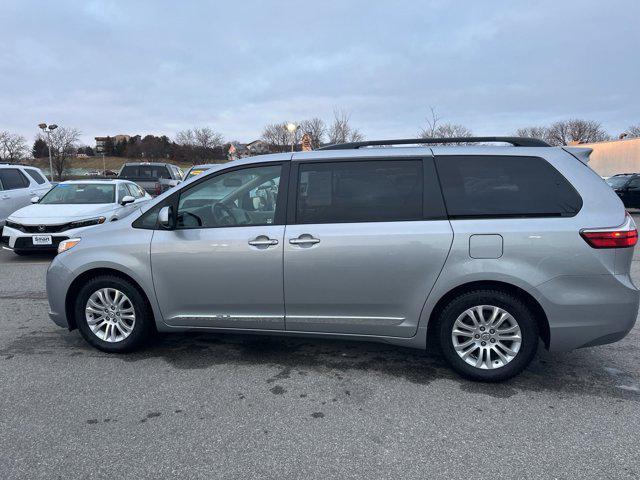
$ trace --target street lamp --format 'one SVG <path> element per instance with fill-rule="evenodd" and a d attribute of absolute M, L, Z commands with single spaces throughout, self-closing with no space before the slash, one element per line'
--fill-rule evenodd
<path fill-rule="evenodd" d="M 50 171 L 50 178 L 53 182 L 53 167 L 52 162 L 51 139 L 51 132 L 58 127 L 56 124 L 47 125 L 46 123 L 42 123 L 37 126 L 46 133 L 48 141 L 47 141 L 49 157 Z"/>
<path fill-rule="evenodd" d="M 294 152 L 295 137 L 295 133 L 302 127 L 299 125 L 297 125 L 291 122 L 290 122 L 286 124 L 286 128 L 291 135 L 291 151 Z"/>

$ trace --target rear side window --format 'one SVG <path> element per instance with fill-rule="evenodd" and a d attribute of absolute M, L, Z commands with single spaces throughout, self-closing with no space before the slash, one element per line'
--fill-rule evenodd
<path fill-rule="evenodd" d="M 631 189 L 632 190 L 636 190 L 640 189 L 640 177 L 637 177 L 633 179 L 628 183 L 627 188 Z"/>
<path fill-rule="evenodd" d="M 9 190 L 25 188 L 29 186 L 29 181 L 21 171 L 17 169 L 13 168 L 7 168 L 3 169 L 0 169 L 0 182 L 2 185 L 4 190 Z"/>
<path fill-rule="evenodd" d="M 32 169 L 25 169 L 26 173 L 34 180 L 35 180 L 37 184 L 41 185 L 45 183 L 46 179 L 37 171 Z"/>
<path fill-rule="evenodd" d="M 421 160 L 399 161 L 387 160 L 385 161 L 350 161 L 330 163 L 310 163 L 300 165 L 299 171 L 296 219 L 297 223 L 330 223 L 403 221 L 423 219 L 423 168 Z"/>
<path fill-rule="evenodd" d="M 552 216 L 575 216 L 582 206 L 582 199 L 571 185 L 558 171 L 542 158 L 517 156 L 438 156 L 436 162 L 448 214 L 452 217 L 493 217 Z"/>

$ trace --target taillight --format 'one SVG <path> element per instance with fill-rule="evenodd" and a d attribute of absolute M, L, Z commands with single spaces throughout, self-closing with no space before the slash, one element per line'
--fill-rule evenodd
<path fill-rule="evenodd" d="M 608 228 L 583 229 L 580 234 L 591 247 L 600 249 L 605 248 L 621 248 L 632 247 L 636 245 L 638 238 L 638 234 L 635 223 L 630 215 L 626 212 L 625 222 L 618 227 Z"/>

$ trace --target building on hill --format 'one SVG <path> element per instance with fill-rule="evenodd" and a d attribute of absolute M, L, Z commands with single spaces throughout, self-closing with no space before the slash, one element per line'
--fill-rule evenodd
<path fill-rule="evenodd" d="M 640 138 L 633 138 L 629 139 L 621 139 L 609 141 L 571 145 L 574 146 L 590 148 L 593 150 L 590 156 L 589 166 L 600 175 L 606 177 L 621 173 L 640 173 Z"/>
<path fill-rule="evenodd" d="M 245 147 L 249 156 L 265 154 L 270 153 L 270 149 L 268 144 L 262 140 L 258 139 L 246 144 Z"/>
<path fill-rule="evenodd" d="M 128 135 L 124 135 L 120 135 L 99 137 L 95 137 L 96 144 L 95 151 L 98 155 L 99 154 L 105 153 L 105 148 L 106 144 L 110 139 L 113 144 L 119 143 L 123 142 L 128 142 L 132 136 Z"/>

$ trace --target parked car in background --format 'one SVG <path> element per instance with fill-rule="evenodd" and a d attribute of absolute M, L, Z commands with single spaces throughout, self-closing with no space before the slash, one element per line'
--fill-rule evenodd
<path fill-rule="evenodd" d="M 51 189 L 52 185 L 38 168 L 27 166 L 0 164 L 0 228 L 4 225 L 6 219 L 10 214 L 19 209 L 30 204 L 31 198 L 35 196 L 41 196 Z"/>
<path fill-rule="evenodd" d="M 118 173 L 112 170 L 107 169 L 107 170 L 104 171 L 104 175 L 107 177 L 115 177 L 119 174 Z"/>
<path fill-rule="evenodd" d="M 218 166 L 220 164 L 202 164 L 200 165 L 196 165 L 190 168 L 184 176 L 183 182 L 195 176 L 197 176 L 214 167 Z"/>
<path fill-rule="evenodd" d="M 165 163 L 154 163 L 142 162 L 140 163 L 125 163 L 120 170 L 118 174 L 118 178 L 135 182 L 150 194 L 156 196 L 175 186 L 182 181 L 183 173 L 181 169 L 173 164 Z"/>
<path fill-rule="evenodd" d="M 96 177 L 102 174 L 101 173 L 99 170 L 89 170 L 91 171 L 88 171 L 83 175 L 87 176 L 92 177 Z"/>
<path fill-rule="evenodd" d="M 626 173 L 622 174 L 618 174 L 610 177 L 605 180 L 613 189 L 620 198 L 626 208 L 640 208 L 640 174 L 636 173 Z"/>
<path fill-rule="evenodd" d="M 80 235 L 89 227 L 122 219 L 152 198 L 133 182 L 117 180 L 83 180 L 61 182 L 41 197 L 33 199 L 33 204 L 13 212 L 7 219 L 2 232 L 2 243 L 4 248 L 12 250 L 19 255 L 39 251 L 55 251 L 61 241 Z"/>
<path fill-rule="evenodd" d="M 308 152 L 286 153 L 247 158 L 218 166 L 165 193 L 137 214 L 63 242 L 46 275 L 51 319 L 62 328 L 77 329 L 92 346 L 111 353 L 137 349 L 156 331 L 248 332 L 373 340 L 422 349 L 438 344 L 448 362 L 459 373 L 474 380 L 500 381 L 520 373 L 535 356 L 540 340 L 552 352 L 617 342 L 632 329 L 638 312 L 639 292 L 631 281 L 630 268 L 637 237 L 636 226 L 612 190 L 587 165 L 589 149 L 552 147 L 535 138 L 458 138 L 463 143 L 506 142 L 514 146 L 453 146 L 374 148 L 408 143 L 426 144 L 428 139 L 352 143 Z"/>

